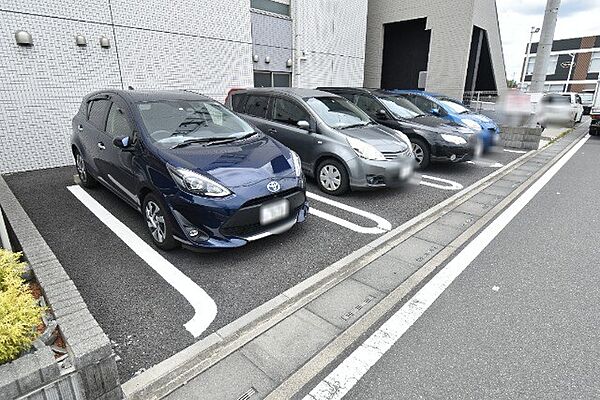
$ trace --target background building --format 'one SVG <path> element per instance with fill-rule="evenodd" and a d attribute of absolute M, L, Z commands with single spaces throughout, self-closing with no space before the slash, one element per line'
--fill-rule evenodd
<path fill-rule="evenodd" d="M 311 88 L 318 86 L 418 87 L 420 72 L 428 71 L 425 89 L 461 97 L 464 90 L 504 90 L 505 76 L 494 0 L 462 0 L 458 2 L 442 2 L 430 0 L 229 0 L 142 0 L 3 0 L 0 10 L 0 173 L 59 166 L 72 164 L 70 148 L 71 121 L 84 95 L 92 91 L 109 88 L 162 89 L 192 89 L 222 101 L 230 89 L 253 86 L 293 86 Z M 15 35 L 19 30 L 31 35 L 32 45 L 18 45 Z"/>
<path fill-rule="evenodd" d="M 545 90 L 553 92 L 578 92 L 595 89 L 600 73 L 600 36 L 591 36 L 569 39 L 557 40 L 553 42 L 549 65 L 547 72 Z M 525 72 L 524 89 L 528 88 L 531 81 L 537 53 L 538 43 L 532 43 L 529 57 L 526 48 L 523 66 Z M 571 68 L 571 61 L 575 62 Z"/>
<path fill-rule="evenodd" d="M 365 85 L 369 87 L 398 88 L 412 89 L 417 87 L 462 99 L 464 91 L 504 91 L 506 87 L 505 69 L 495 0 L 464 0 L 448 1 L 426 0 L 417 1 L 369 0 L 365 69 Z"/>

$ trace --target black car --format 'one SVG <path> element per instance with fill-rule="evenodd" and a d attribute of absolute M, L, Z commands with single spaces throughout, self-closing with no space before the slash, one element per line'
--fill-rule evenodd
<path fill-rule="evenodd" d="M 471 129 L 449 122 L 437 117 L 429 115 L 404 98 L 390 91 L 375 89 L 339 87 L 323 87 L 318 89 L 345 97 L 368 114 L 375 121 L 390 128 L 403 132 L 412 142 L 415 158 L 420 168 L 426 168 L 431 162 L 440 161 L 460 162 L 470 160 L 482 152 L 482 144 L 477 134 Z"/>
<path fill-rule="evenodd" d="M 88 188 L 100 183 L 143 214 L 153 241 L 160 249 L 169 250 L 181 245 L 191 248 L 235 248 L 267 236 L 284 232 L 305 219 L 308 212 L 304 180 L 298 155 L 276 141 L 261 133 L 212 98 L 184 91 L 135 91 L 107 90 L 93 93 L 85 97 L 73 121 L 72 149 L 81 185 Z"/>

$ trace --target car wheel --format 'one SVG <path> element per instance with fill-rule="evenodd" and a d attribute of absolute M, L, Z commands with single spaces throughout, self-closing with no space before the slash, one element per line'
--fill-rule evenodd
<path fill-rule="evenodd" d="M 144 217 L 154 244 L 159 248 L 163 250 L 171 250 L 179 246 L 173 236 L 173 223 L 171 218 L 167 212 L 163 202 L 158 197 L 153 194 L 149 194 L 144 197 L 143 208 Z"/>
<path fill-rule="evenodd" d="M 320 163 L 317 169 L 316 177 L 319 188 L 324 192 L 331 195 L 340 195 L 346 193 L 349 188 L 349 176 L 347 170 L 341 162 L 333 159 L 329 159 Z"/>
<path fill-rule="evenodd" d="M 88 188 L 92 188 L 97 186 L 97 182 L 95 178 L 89 173 L 87 166 L 83 157 L 79 151 L 76 151 L 75 156 L 75 161 L 78 175 L 81 186 Z"/>
<path fill-rule="evenodd" d="M 411 140 L 413 151 L 414 157 L 415 155 L 415 160 L 419 169 L 423 169 L 427 167 L 430 163 L 430 152 L 428 147 L 422 140 L 416 139 Z"/>

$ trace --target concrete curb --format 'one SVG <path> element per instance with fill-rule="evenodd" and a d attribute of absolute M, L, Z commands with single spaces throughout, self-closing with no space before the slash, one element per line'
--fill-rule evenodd
<path fill-rule="evenodd" d="M 172 392 L 268 330 L 336 285 L 375 260 L 432 222 L 481 192 L 492 184 L 523 164 L 539 152 L 531 151 L 423 213 L 352 253 L 247 314 L 234 321 L 216 332 L 126 382 L 122 386 L 126 397 L 133 399 L 161 398 Z"/>
<path fill-rule="evenodd" d="M 22 384 L 16 375 L 20 396 L 40 396 L 39 389 L 51 398 L 65 398 L 110 399 L 122 398 L 116 364 L 110 342 L 88 309 L 79 292 L 50 248 L 24 210 L 2 177 L 0 175 L 0 204 L 12 231 L 43 292 L 45 298 L 51 309 L 60 330 L 66 342 L 71 368 L 60 368 L 51 354 L 48 363 L 36 362 L 44 368 L 42 372 L 35 374 L 30 371 L 24 375 L 30 379 L 30 383 Z M 0 366 L 0 377 L 9 376 L 9 368 L 25 373 L 24 367 L 17 367 L 26 361 L 20 359 Z M 71 379 L 73 389 L 69 392 L 61 392 L 62 388 L 72 387 L 57 384 L 64 377 Z M 0 381 L 0 397 L 3 397 L 4 383 L 9 387 L 11 383 Z M 39 349 L 31 355 L 44 354 Z M 55 387 L 44 387 L 52 383 L 56 383 Z M 44 372 L 51 369 L 52 373 Z"/>
<path fill-rule="evenodd" d="M 406 280 L 365 314 L 328 344 L 323 350 L 313 357 L 267 396 L 266 400 L 290 399 L 303 388 L 323 370 L 327 368 L 340 354 L 349 348 L 373 326 L 390 312 L 404 303 L 408 296 L 426 283 L 431 276 L 451 258 L 454 253 L 497 216 L 559 160 L 585 135 L 585 133 L 576 137 L 574 141 L 548 162 L 476 222 Z"/>

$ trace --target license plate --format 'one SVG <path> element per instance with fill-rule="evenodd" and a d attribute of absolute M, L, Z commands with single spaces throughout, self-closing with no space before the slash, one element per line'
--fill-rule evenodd
<path fill-rule="evenodd" d="M 289 212 L 289 203 L 286 199 L 282 200 L 263 205 L 260 209 L 260 221 L 261 225 L 267 225 L 282 219 L 288 216 Z"/>
<path fill-rule="evenodd" d="M 400 177 L 401 179 L 405 179 L 409 177 L 412 172 L 412 167 L 410 166 L 402 166 L 400 169 Z"/>

